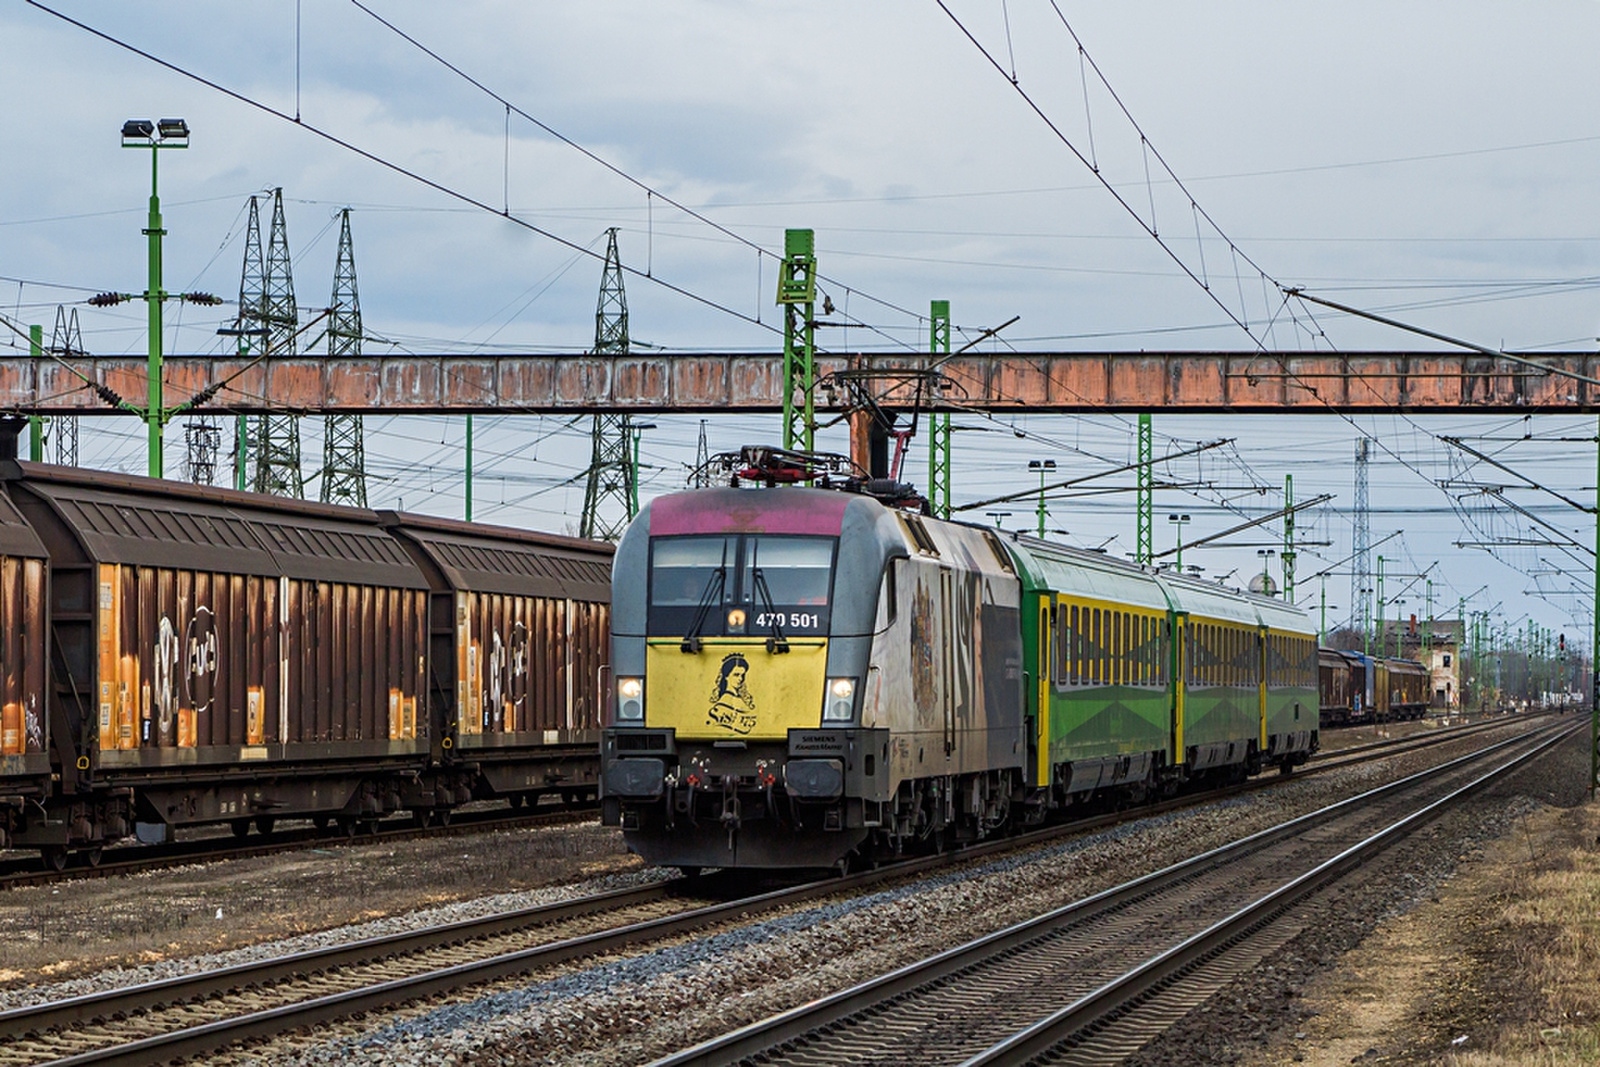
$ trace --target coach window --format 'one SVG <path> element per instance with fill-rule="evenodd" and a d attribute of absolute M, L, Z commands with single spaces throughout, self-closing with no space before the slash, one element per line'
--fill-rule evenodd
<path fill-rule="evenodd" d="M 1136 618 L 1136 639 L 1139 652 L 1138 657 L 1138 683 L 1145 686 L 1149 683 L 1150 662 L 1149 639 L 1149 618 L 1139 614 Z"/>
<path fill-rule="evenodd" d="M 1126 647 L 1124 625 L 1125 613 L 1118 611 L 1113 613 L 1112 637 L 1114 650 L 1112 664 L 1113 684 L 1120 685 L 1126 683 Z"/>
<path fill-rule="evenodd" d="M 1121 612 L 1109 611 L 1107 615 L 1108 619 L 1108 645 L 1109 655 L 1107 679 L 1110 684 L 1117 685 L 1123 681 L 1122 670 Z"/>
<path fill-rule="evenodd" d="M 1099 609 L 1097 613 L 1097 655 L 1098 659 L 1097 680 L 1102 685 L 1111 685 L 1112 647 L 1112 612 L 1108 609 Z"/>
<path fill-rule="evenodd" d="M 1111 639 L 1112 653 L 1110 670 L 1112 683 L 1119 685 L 1125 681 L 1125 650 L 1122 631 L 1123 612 L 1117 611 L 1111 613 Z"/>
<path fill-rule="evenodd" d="M 1167 623 L 1165 619 L 1157 618 L 1156 623 L 1156 682 L 1165 687 L 1167 679 L 1168 660 L 1166 636 Z"/>
<path fill-rule="evenodd" d="M 1129 652 L 1129 683 L 1135 685 L 1139 685 L 1143 683 L 1142 670 L 1143 647 L 1140 638 L 1140 630 L 1141 616 L 1129 612 L 1127 624 Z"/>
<path fill-rule="evenodd" d="M 1109 629 L 1107 619 L 1109 612 L 1102 609 L 1094 609 L 1094 681 L 1098 684 L 1106 684 L 1109 680 L 1108 675 L 1109 659 L 1108 655 Z"/>
<path fill-rule="evenodd" d="M 1114 638 L 1113 613 L 1108 609 L 1104 609 L 1099 612 L 1100 645 L 1099 643 L 1100 659 L 1099 680 L 1102 685 L 1109 685 L 1113 683 L 1113 658 Z"/>

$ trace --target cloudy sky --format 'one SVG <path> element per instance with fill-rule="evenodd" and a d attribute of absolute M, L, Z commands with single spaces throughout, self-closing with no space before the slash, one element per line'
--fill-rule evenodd
<path fill-rule="evenodd" d="M 1422 339 L 1280 300 L 1282 283 L 1482 343 L 1534 352 L 1594 345 L 1600 245 L 1592 178 L 1600 169 L 1591 44 L 1600 37 L 1600 3 L 1229 3 L 911 0 L 864 2 L 449 3 L 312 0 L 244 5 L 0 2 L 9 149 L 0 155 L 0 315 L 42 324 L 97 290 L 142 290 L 148 156 L 118 147 L 124 118 L 185 116 L 193 147 L 161 156 L 168 287 L 237 296 L 246 197 L 283 187 L 300 305 L 327 303 L 341 207 L 352 209 L 368 352 L 573 351 L 591 344 L 604 229 L 619 226 L 624 260 L 700 300 L 635 276 L 628 287 L 633 338 L 669 350 L 773 350 L 773 259 L 785 227 L 814 227 L 825 291 L 856 328 L 828 335 L 834 349 L 923 347 L 929 299 L 947 298 L 966 337 L 1019 316 L 1002 336 L 1016 350 L 1298 347 L 1422 348 Z M 1157 417 L 1158 452 L 1227 436 L 1236 443 L 1162 469 L 1157 545 L 1172 545 L 1167 513 L 1190 513 L 1189 540 L 1277 506 L 1286 473 L 1301 499 L 1329 491 L 1333 503 L 1303 516 L 1301 578 L 1315 611 L 1319 585 L 1304 578 L 1330 566 L 1329 615 L 1347 614 L 1353 440 L 1374 435 L 1372 531 L 1399 573 L 1431 573 L 1440 603 L 1462 598 L 1574 634 L 1587 630 L 1587 551 L 1535 545 L 1493 556 L 1457 541 L 1591 539 L 1593 521 L 1536 489 L 1507 493 L 1558 533 L 1442 482 L 1515 485 L 1514 476 L 1467 463 L 1437 435 L 1451 434 L 1570 495 L 1593 497 L 1594 461 L 1592 419 L 1220 418 Z M 526 414 L 479 419 L 478 518 L 566 529 L 581 508 L 587 427 Z M 1131 420 L 1097 415 L 963 420 L 955 461 L 957 502 L 1028 486 L 1027 458 L 1054 458 L 1070 474 L 1106 469 L 1132 457 Z M 371 418 L 368 443 L 375 503 L 459 515 L 462 424 L 458 420 Z M 1048 525 L 1072 543 L 1132 551 L 1132 495 L 1055 502 Z M 677 488 L 699 432 L 698 418 L 661 419 L 645 439 L 646 495 Z M 80 305 L 87 349 L 106 354 L 143 351 L 143 312 L 136 305 L 96 312 Z M 143 466 L 138 426 L 102 419 L 84 430 L 84 463 L 119 470 Z M 168 351 L 216 352 L 227 307 L 171 314 Z M 713 449 L 776 436 L 776 420 L 716 418 L 708 426 Z M 1260 566 L 1255 545 L 1185 555 L 1237 583 Z M 320 136 L 318 130 L 445 188 L 444 193 Z M 1388 611 L 1426 614 L 1420 586 Z M 307 422 L 307 467 L 319 453 L 319 427 Z M 1032 523 L 1025 503 L 1004 524 Z"/>

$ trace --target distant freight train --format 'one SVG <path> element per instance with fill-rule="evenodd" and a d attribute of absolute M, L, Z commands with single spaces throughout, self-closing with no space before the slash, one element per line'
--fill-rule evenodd
<path fill-rule="evenodd" d="M 0 458 L 0 847 L 36 848 L 57 868 L 77 849 L 95 861 L 102 845 L 133 831 L 158 840 L 187 825 L 226 823 L 240 835 L 294 816 L 338 823 L 351 832 L 395 810 L 409 810 L 419 822 L 445 819 L 463 802 L 500 797 L 519 804 L 549 793 L 576 800 L 597 791 L 598 743 L 609 658 L 609 545 L 411 515 L 329 506 L 155 480 L 16 462 L 13 419 Z"/>
<path fill-rule="evenodd" d="M 896 487 L 849 479 L 844 488 L 714 488 L 658 497 L 632 523 L 616 551 L 613 581 L 614 718 L 602 736 L 603 821 L 622 827 L 629 846 L 652 862 L 683 867 L 817 867 L 995 834 L 1111 790 L 1131 799 L 1169 793 L 1194 781 L 1239 779 L 1273 763 L 1287 770 L 1315 753 L 1319 740 L 1316 641 L 1305 614 L 1279 601 L 991 529 L 930 518 L 895 503 Z M 800 479 L 804 456 L 747 448 L 743 477 L 769 483 Z"/>
<path fill-rule="evenodd" d="M 1320 719 L 1324 727 L 1419 719 L 1430 707 L 1430 679 L 1428 669 L 1419 662 L 1395 658 L 1373 656 L 1358 652 L 1321 649 L 1319 653 L 1319 687 L 1321 695 Z"/>

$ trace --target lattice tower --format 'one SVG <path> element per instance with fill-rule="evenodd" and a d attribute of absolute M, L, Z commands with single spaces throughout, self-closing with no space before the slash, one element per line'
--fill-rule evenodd
<path fill-rule="evenodd" d="M 322 502 L 337 503 L 366 508 L 368 504 L 364 459 L 364 427 L 361 415 L 330 415 L 325 418 L 324 452 L 320 496 Z M 348 207 L 341 211 L 341 226 L 330 306 L 331 312 L 327 331 L 329 356 L 361 356 L 362 324 Z"/>
<path fill-rule="evenodd" d="M 281 188 L 274 189 L 274 209 L 266 252 L 261 319 L 267 330 L 267 358 L 296 355 L 298 343 L 298 313 L 295 300 Z M 254 490 L 261 493 L 304 499 L 304 484 L 301 463 L 299 416 L 291 414 L 267 414 L 254 418 L 252 430 L 252 450 L 255 460 Z"/>
<path fill-rule="evenodd" d="M 1359 627 L 1369 626 L 1371 618 L 1370 606 L 1373 586 L 1370 553 L 1370 521 L 1368 479 L 1371 440 L 1364 437 L 1356 441 L 1355 450 L 1354 512 L 1353 518 L 1352 567 L 1350 606 L 1352 625 Z"/>
<path fill-rule="evenodd" d="M 691 488 L 706 488 L 712 485 L 707 429 L 707 420 L 701 418 L 700 422 L 695 464 L 689 475 L 687 485 Z"/>
<path fill-rule="evenodd" d="M 185 426 L 186 460 L 185 464 L 189 480 L 196 485 L 214 485 L 222 432 L 214 416 L 203 415 L 188 420 Z"/>
<path fill-rule="evenodd" d="M 77 310 L 58 305 L 50 351 L 62 359 L 80 358 L 87 355 L 83 345 Z M 79 417 L 74 414 L 53 418 L 53 459 L 56 464 L 76 467 L 79 463 Z"/>
<path fill-rule="evenodd" d="M 604 413 L 593 416 L 591 432 L 591 461 L 587 473 L 585 498 L 579 536 L 617 541 L 637 510 L 636 471 L 632 456 L 633 432 L 630 414 Z M 594 354 L 613 358 L 628 354 L 630 346 L 627 305 L 617 240 L 617 228 L 610 228 L 597 306 Z"/>

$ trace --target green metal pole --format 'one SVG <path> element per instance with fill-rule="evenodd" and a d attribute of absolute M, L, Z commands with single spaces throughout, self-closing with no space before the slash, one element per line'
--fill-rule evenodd
<path fill-rule="evenodd" d="M 148 385 L 146 418 L 148 431 L 148 475 L 160 479 L 164 474 L 163 449 L 163 428 L 164 418 L 162 384 L 163 363 L 162 342 L 164 293 L 162 289 L 162 220 L 157 188 L 159 150 L 151 145 L 152 179 L 148 224 L 145 233 L 148 239 L 148 286 L 145 296 L 148 307 Z"/>
<path fill-rule="evenodd" d="M 1321 609 L 1318 638 L 1319 646 L 1325 642 L 1326 634 L 1326 613 L 1327 609 L 1326 598 L 1326 574 L 1321 576 L 1321 590 L 1320 595 Z"/>
<path fill-rule="evenodd" d="M 948 519 L 950 515 L 951 467 L 951 415 L 947 412 L 930 414 L 930 441 L 928 495 L 928 503 L 932 512 L 936 517 Z M 930 303 L 930 354 L 937 356 L 949 356 L 951 347 L 950 301 L 933 299 Z"/>
<path fill-rule="evenodd" d="M 246 416 L 238 415 L 235 419 L 235 434 L 236 438 L 235 453 L 235 488 L 240 491 L 245 491 L 247 484 L 248 426 Z"/>
<path fill-rule="evenodd" d="M 1150 565 L 1153 555 L 1153 427 L 1151 413 L 1141 413 L 1138 418 L 1137 435 L 1137 453 L 1138 465 L 1136 479 L 1137 492 L 1136 505 L 1136 539 L 1135 562 L 1141 566 Z"/>
<path fill-rule="evenodd" d="M 814 231 L 807 229 L 790 229 L 785 232 L 785 257 L 781 265 L 777 301 L 783 309 L 785 326 L 784 341 L 783 448 L 810 451 L 814 446 L 814 313 L 816 265 Z"/>
<path fill-rule="evenodd" d="M 1177 530 L 1176 557 L 1176 567 L 1179 574 L 1183 574 L 1182 549 L 1182 522 L 1176 524 Z"/>
<path fill-rule="evenodd" d="M 473 417 L 470 413 L 466 415 L 465 459 L 465 504 L 464 513 L 465 521 L 469 522 L 473 521 Z"/>
<path fill-rule="evenodd" d="M 1037 516 L 1037 535 L 1041 540 L 1045 538 L 1047 510 L 1045 500 L 1045 485 L 1046 471 L 1041 465 L 1040 474 L 1040 481 L 1038 501 L 1036 510 Z"/>
<path fill-rule="evenodd" d="M 1432 635 L 1434 626 L 1433 607 L 1433 583 L 1431 578 L 1426 580 L 1427 622 L 1428 629 L 1424 637 L 1424 645 L 1430 655 L 1429 664 L 1431 670 L 1431 655 L 1433 644 L 1433 639 Z"/>
<path fill-rule="evenodd" d="M 639 509 L 639 477 L 641 445 L 643 430 L 635 428 L 630 430 L 632 437 L 631 464 L 632 465 L 629 489 L 628 516 L 630 520 L 637 516 Z"/>
<path fill-rule="evenodd" d="M 43 462 L 43 442 L 44 418 L 37 415 L 29 415 L 29 459 L 34 462 Z M 29 327 L 30 354 L 36 361 L 43 358 L 43 326 L 35 324 Z"/>
<path fill-rule="evenodd" d="M 1384 559 L 1383 555 L 1377 555 L 1376 595 L 1377 620 L 1380 633 L 1379 650 L 1379 657 L 1385 655 L 1386 639 L 1384 612 Z M 1368 653 L 1370 656 L 1370 638 L 1368 644 Z"/>
<path fill-rule="evenodd" d="M 1295 513 L 1293 503 L 1293 486 L 1292 473 L 1285 476 L 1285 513 L 1283 523 L 1283 545 L 1280 557 L 1282 566 L 1284 598 L 1286 603 L 1293 604 L 1295 599 L 1295 565 L 1297 557 L 1295 546 Z"/>

